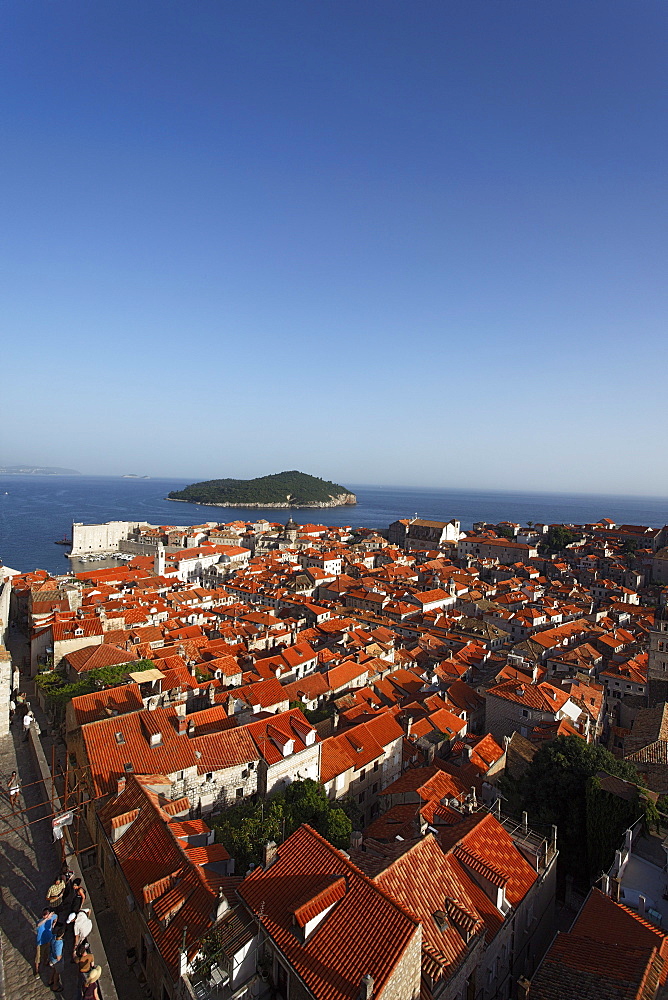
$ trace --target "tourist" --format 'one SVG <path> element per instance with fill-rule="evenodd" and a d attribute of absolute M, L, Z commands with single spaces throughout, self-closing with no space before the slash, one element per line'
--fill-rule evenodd
<path fill-rule="evenodd" d="M 39 970 L 41 965 L 49 961 L 49 956 L 50 946 L 53 936 L 53 927 L 57 920 L 57 914 L 47 907 L 43 911 L 42 916 L 36 926 L 36 953 L 34 965 L 35 971 L 35 976 L 39 976 Z"/>
<path fill-rule="evenodd" d="M 32 712 L 29 708 L 25 714 L 23 718 L 23 724 L 24 742 L 27 742 L 29 738 L 30 729 L 32 725 L 35 720 Z"/>
<path fill-rule="evenodd" d="M 62 982 L 64 937 L 65 929 L 65 925 L 57 925 L 56 932 L 50 943 L 50 962 L 51 973 L 48 985 L 55 992 L 63 992 L 63 987 Z"/>
<path fill-rule="evenodd" d="M 11 698 L 9 702 L 9 720 L 10 726 L 13 721 L 16 711 L 16 702 Z"/>
<path fill-rule="evenodd" d="M 61 867 L 60 878 L 65 881 L 65 896 L 68 895 L 72 887 L 72 881 L 74 874 L 73 870 L 69 866 L 65 860 Z"/>
<path fill-rule="evenodd" d="M 7 783 L 8 793 L 13 815 L 17 812 L 20 790 L 20 783 L 16 771 L 13 771 Z"/>
<path fill-rule="evenodd" d="M 86 939 L 77 946 L 75 957 L 75 962 L 78 968 L 79 978 L 79 987 L 80 993 L 83 993 L 87 978 L 95 965 L 95 959 L 88 941 Z"/>
<path fill-rule="evenodd" d="M 82 885 L 82 879 L 79 877 L 72 880 L 73 898 L 70 909 L 72 914 L 76 915 L 82 907 L 86 897 L 86 892 Z"/>
<path fill-rule="evenodd" d="M 93 926 L 90 917 L 91 912 L 89 908 L 83 908 L 74 916 L 72 913 L 68 918 L 68 924 L 73 922 L 74 928 L 74 943 L 72 957 L 75 961 L 77 949 L 82 942 L 86 940 L 91 931 Z"/>
<path fill-rule="evenodd" d="M 47 891 L 46 898 L 47 903 L 53 910 L 57 911 L 63 903 L 66 887 L 66 882 L 61 876 L 57 876 L 54 882 Z"/>
<path fill-rule="evenodd" d="M 91 970 L 86 979 L 82 992 L 82 1000 L 100 1000 L 100 995 L 98 990 L 97 983 L 101 975 L 101 966 L 97 965 Z"/>

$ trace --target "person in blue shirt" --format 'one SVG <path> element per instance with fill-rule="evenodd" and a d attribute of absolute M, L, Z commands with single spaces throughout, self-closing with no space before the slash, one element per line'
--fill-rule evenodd
<path fill-rule="evenodd" d="M 50 945 L 53 938 L 53 928 L 58 918 L 56 913 L 51 908 L 45 908 L 41 918 L 36 926 L 36 942 L 35 971 L 35 976 L 39 976 L 39 972 L 40 966 L 49 960 L 49 955 Z"/>
<path fill-rule="evenodd" d="M 63 964 L 63 954 L 65 926 L 61 925 L 56 928 L 55 936 L 53 938 L 50 945 L 50 960 L 51 976 L 48 984 L 53 992 L 63 992 L 62 978 Z"/>

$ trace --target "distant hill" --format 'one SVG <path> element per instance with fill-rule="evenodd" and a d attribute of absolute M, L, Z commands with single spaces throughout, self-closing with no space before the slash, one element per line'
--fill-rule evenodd
<path fill-rule="evenodd" d="M 45 475 L 62 476 L 66 475 L 77 476 L 82 474 L 76 470 L 57 467 L 9 466 L 0 466 L 0 474 L 13 475 Z"/>
<path fill-rule="evenodd" d="M 226 478 L 202 482 L 191 485 L 182 490 L 170 492 L 167 499 L 218 506 L 243 507 L 331 507 L 356 503 L 356 496 L 344 487 L 297 471 L 289 471 L 248 480 Z"/>

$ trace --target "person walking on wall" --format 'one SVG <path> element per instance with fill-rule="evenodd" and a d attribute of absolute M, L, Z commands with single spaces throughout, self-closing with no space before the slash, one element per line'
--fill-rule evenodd
<path fill-rule="evenodd" d="M 50 945 L 50 963 L 51 973 L 48 986 L 49 985 L 53 992 L 63 992 L 62 978 L 63 964 L 64 964 L 63 955 L 65 926 L 63 925 L 58 927 Z"/>
<path fill-rule="evenodd" d="M 53 938 L 53 928 L 57 920 L 57 914 L 47 907 L 43 911 L 42 917 L 38 922 L 36 926 L 36 952 L 34 965 L 35 977 L 39 976 L 40 965 L 48 963 L 49 959 L 50 945 Z"/>
<path fill-rule="evenodd" d="M 29 738 L 30 729 L 32 725 L 35 720 L 32 712 L 29 708 L 23 718 L 23 724 L 24 742 L 27 742 Z"/>
<path fill-rule="evenodd" d="M 7 788 L 13 815 L 17 813 L 18 808 L 20 789 L 20 783 L 16 771 L 13 771 L 7 782 Z"/>

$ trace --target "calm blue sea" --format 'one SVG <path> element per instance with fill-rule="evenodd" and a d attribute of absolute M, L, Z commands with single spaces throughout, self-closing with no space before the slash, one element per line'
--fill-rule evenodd
<path fill-rule="evenodd" d="M 37 568 L 63 573 L 69 566 L 64 547 L 54 544 L 56 540 L 70 534 L 72 521 L 94 523 L 117 519 L 144 520 L 156 524 L 195 524 L 211 520 L 254 519 L 266 515 L 269 519 L 286 520 L 289 512 L 220 508 L 169 502 L 165 498 L 170 490 L 183 488 L 190 481 L 181 479 L 126 479 L 118 477 L 74 477 L 0 476 L 0 557 L 5 565 L 25 572 Z M 668 499 L 631 496 L 422 489 L 351 485 L 358 497 L 358 506 L 294 512 L 295 519 L 327 524 L 383 528 L 397 518 L 417 514 L 421 517 L 446 520 L 456 516 L 465 528 L 480 520 L 495 522 L 502 520 L 585 523 L 607 516 L 619 522 L 661 526 L 668 522 Z"/>

